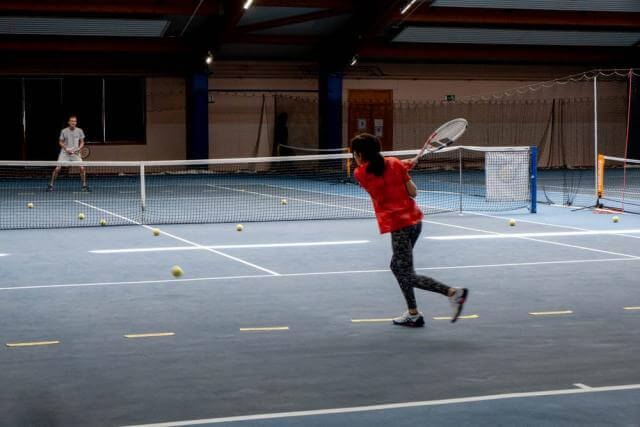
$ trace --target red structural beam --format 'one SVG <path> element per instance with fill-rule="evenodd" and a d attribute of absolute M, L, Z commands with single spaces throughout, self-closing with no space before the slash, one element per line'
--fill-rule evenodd
<path fill-rule="evenodd" d="M 469 45 L 455 44 L 390 43 L 370 43 L 361 49 L 360 56 L 369 60 L 378 60 L 400 62 L 488 62 L 539 63 L 620 64 L 633 64 L 640 63 L 640 48 L 636 47 L 621 48 L 611 47 L 589 47 L 523 46 Z"/>
<path fill-rule="evenodd" d="M 102 13 L 107 14 L 159 15 L 191 15 L 199 3 L 199 0 L 53 0 L 37 1 L 15 0 L 2 0 L 0 4 L 0 13 L 27 13 L 32 14 L 36 13 L 45 14 L 53 13 L 58 14 L 98 14 Z M 220 7 L 220 0 L 205 0 L 197 11 L 197 15 L 218 15 Z"/>
<path fill-rule="evenodd" d="M 640 30 L 640 13 L 577 11 L 525 10 L 519 9 L 494 9 L 442 7 L 434 6 L 429 8 L 422 7 L 406 18 L 405 22 L 429 25 L 453 26 L 490 27 L 521 28 L 531 28 L 535 29 L 550 28 L 606 30 L 610 29 L 625 30 Z"/>
<path fill-rule="evenodd" d="M 325 38 L 314 36 L 300 36 L 278 35 L 258 35 L 242 33 L 237 33 L 229 36 L 226 42 L 229 43 L 255 44 L 272 45 L 293 45 L 314 46 L 319 44 L 326 39 Z"/>
<path fill-rule="evenodd" d="M 253 24 L 238 26 L 237 31 L 250 32 L 281 27 L 321 19 L 337 16 L 345 14 L 345 10 L 341 9 L 327 9 L 325 10 L 319 11 L 283 18 L 266 21 Z"/>
<path fill-rule="evenodd" d="M 338 9 L 349 10 L 353 8 L 353 0 L 254 0 L 254 6 L 275 7 L 321 8 L 332 9 Z"/>
<path fill-rule="evenodd" d="M 183 41 L 175 38 L 167 39 L 134 38 L 114 37 L 91 37 L 43 36 L 1 36 L 0 41 L 0 52 L 106 52 L 172 54 L 177 53 L 186 54 L 192 51 L 189 45 Z"/>

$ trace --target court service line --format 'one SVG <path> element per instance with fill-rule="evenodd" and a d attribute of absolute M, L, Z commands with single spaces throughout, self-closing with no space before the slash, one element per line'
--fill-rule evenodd
<path fill-rule="evenodd" d="M 336 241 L 314 242 L 271 243 L 269 244 L 256 244 L 234 245 L 207 245 L 202 248 L 193 246 L 165 247 L 134 248 L 116 249 L 89 250 L 90 253 L 99 254 L 110 254 L 127 253 L 150 252 L 175 251 L 203 250 L 203 248 L 215 249 L 239 249 L 262 248 L 275 248 L 298 247 L 332 246 L 366 244 L 371 242 L 367 240 L 355 240 L 351 241 Z"/>
<path fill-rule="evenodd" d="M 179 421 L 149 424 L 133 425 L 126 427 L 175 427 L 236 422 L 275 419 L 326 415 L 377 411 L 421 407 L 446 405 L 510 399 L 581 394 L 634 390 L 640 389 L 640 384 L 599 387 L 590 387 L 580 383 L 576 388 L 540 391 L 497 394 L 424 401 L 420 401 L 341 408 L 273 413 L 192 420 Z"/>
<path fill-rule="evenodd" d="M 607 254 L 617 256 L 622 256 L 632 258 L 638 258 L 637 256 L 598 249 L 575 245 L 526 237 L 518 237 L 521 239 L 554 245 L 556 246 L 569 247 L 577 249 Z M 423 220 L 424 223 L 427 223 L 456 228 L 465 229 L 488 234 L 500 235 L 501 233 L 480 229 L 455 225 L 429 220 Z M 322 205 L 358 211 L 372 213 L 374 211 L 336 205 L 310 201 L 302 199 L 291 198 L 291 200 L 297 200 L 318 205 Z M 278 198 L 286 196 L 277 196 L 261 193 L 246 191 L 220 186 L 213 186 L 233 191 L 242 192 L 259 195 L 265 197 Z M 325 193 L 331 195 L 333 193 Z M 351 196 L 353 198 L 360 198 Z"/>
<path fill-rule="evenodd" d="M 592 248 L 583 246 L 551 241 L 544 240 L 528 237 L 516 237 L 520 239 L 532 241 L 554 245 L 558 246 L 567 247 L 589 251 L 608 254 L 608 255 L 621 256 L 634 259 L 638 259 L 638 256 L 615 252 Z M 501 235 L 502 233 L 470 227 L 456 225 L 445 223 L 429 220 L 423 220 L 423 222 L 428 223 L 445 226 L 473 231 L 483 233 L 495 235 Z"/>
<path fill-rule="evenodd" d="M 275 276 L 279 275 L 279 273 L 227 254 L 210 248 L 207 248 L 199 244 L 167 232 L 160 229 L 161 233 L 169 237 L 182 242 L 199 248 L 224 257 Z M 147 225 L 115 213 L 89 204 L 76 200 L 73 201 L 85 206 L 102 212 L 143 227 L 149 230 L 153 230 L 153 228 Z"/>
<path fill-rule="evenodd" d="M 268 274 L 249 275 L 202 277 L 198 278 L 172 279 L 133 281 L 109 282 L 84 283 L 68 284 L 40 285 L 28 285 L 9 287 L 1 287 L 0 291 L 11 291 L 35 289 L 47 289 L 83 287 L 90 287 L 156 284 L 200 282 L 207 281 L 235 280 L 265 278 L 279 278 L 313 276 L 368 274 L 389 273 L 390 269 L 372 269 L 370 270 L 351 270 L 316 272 L 290 273 L 283 273 L 276 276 Z M 561 264 L 574 264 L 608 262 L 619 262 L 638 261 L 640 258 L 604 258 L 600 259 L 566 260 L 514 263 L 446 266 L 428 267 L 415 268 L 420 271 L 437 270 L 474 269 L 516 267 Z"/>
<path fill-rule="evenodd" d="M 424 237 L 425 239 L 432 240 L 464 240 L 487 239 L 503 239 L 529 237 L 546 237 L 569 236 L 580 236 L 603 235 L 612 235 L 630 233 L 640 233 L 640 229 L 623 229 L 621 230 L 596 230 L 576 231 L 554 232 L 534 232 L 526 233 L 496 234 L 483 234 L 461 235 L 431 236 Z"/>
<path fill-rule="evenodd" d="M 591 231 L 591 230 L 583 228 L 572 226 L 555 224 L 532 220 L 519 218 L 518 221 L 528 223 L 547 226 L 552 227 L 569 229 L 581 231 Z M 505 220 L 507 220 L 511 218 L 508 218 L 503 216 L 493 215 L 476 212 L 465 212 L 465 213 L 473 215 L 486 217 Z M 640 236 L 635 236 L 628 234 L 619 234 L 620 236 L 625 237 L 637 239 L 640 238 Z"/>

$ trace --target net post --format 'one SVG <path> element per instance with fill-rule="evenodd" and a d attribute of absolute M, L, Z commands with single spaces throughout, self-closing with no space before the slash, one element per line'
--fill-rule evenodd
<path fill-rule="evenodd" d="M 600 154 L 597 156 L 596 171 L 596 193 L 597 197 L 596 206 L 600 208 L 600 199 L 604 197 L 604 183 L 605 159 L 604 155 Z"/>
<path fill-rule="evenodd" d="M 146 200 L 146 196 L 145 175 L 145 167 L 144 163 L 140 163 L 140 188 L 141 206 L 141 210 L 143 211 L 145 210 Z"/>
<path fill-rule="evenodd" d="M 599 149 L 598 148 L 598 110 L 597 87 L 597 73 L 594 77 L 593 85 L 594 107 L 594 158 L 595 188 L 596 198 L 598 198 L 598 160 Z"/>
<path fill-rule="evenodd" d="M 531 204 L 530 213 L 537 213 L 537 147 L 534 146 L 530 148 L 530 194 Z"/>
<path fill-rule="evenodd" d="M 462 163 L 462 148 L 459 148 L 458 153 L 459 151 L 459 209 L 460 213 L 462 213 L 463 207 L 463 184 Z"/>

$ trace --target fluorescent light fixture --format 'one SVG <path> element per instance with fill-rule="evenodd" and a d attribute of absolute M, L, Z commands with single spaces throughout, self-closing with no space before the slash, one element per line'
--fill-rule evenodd
<path fill-rule="evenodd" d="M 355 66 L 358 62 L 358 57 L 356 54 L 352 59 L 350 63 L 350 66 Z"/>
<path fill-rule="evenodd" d="M 412 0 L 402 9 L 401 14 L 405 14 L 417 1 L 418 0 Z"/>
<path fill-rule="evenodd" d="M 243 8 L 246 10 L 250 8 L 253 2 L 253 0 L 247 0 L 245 3 Z"/>

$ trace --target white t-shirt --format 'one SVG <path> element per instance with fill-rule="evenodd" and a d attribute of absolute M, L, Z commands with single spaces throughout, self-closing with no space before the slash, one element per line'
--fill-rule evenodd
<path fill-rule="evenodd" d="M 85 136 L 82 129 L 77 127 L 72 130 L 68 127 L 61 131 L 59 139 L 63 141 L 67 149 L 74 150 L 78 148 L 80 143 L 80 140 L 85 138 Z"/>

